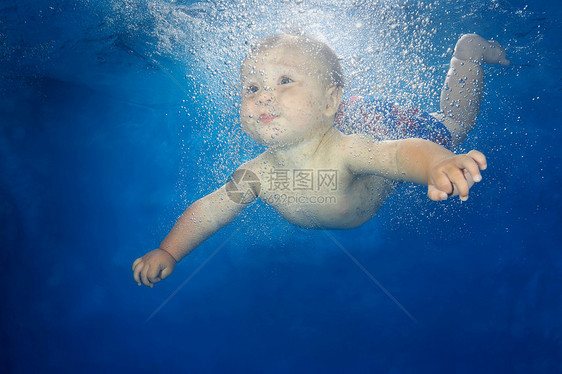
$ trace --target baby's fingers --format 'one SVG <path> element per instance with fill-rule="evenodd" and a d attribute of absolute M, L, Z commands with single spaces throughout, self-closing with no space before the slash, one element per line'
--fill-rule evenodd
<path fill-rule="evenodd" d="M 161 271 L 160 276 L 160 280 L 167 278 L 173 271 L 173 268 L 171 267 L 166 267 Z"/>
<path fill-rule="evenodd" d="M 133 262 L 132 269 L 134 271 L 136 266 L 142 261 L 142 257 L 140 258 L 138 258 Z"/>
<path fill-rule="evenodd" d="M 451 182 L 447 174 L 441 171 L 434 174 L 433 178 L 431 183 L 428 183 L 428 197 L 432 200 L 437 201 L 446 200 L 454 191 L 454 186 Z"/>
<path fill-rule="evenodd" d="M 159 266 L 155 268 L 150 270 L 147 275 L 148 280 L 152 283 L 150 284 L 154 284 L 160 281 L 164 277 L 161 277 L 162 266 Z"/>
<path fill-rule="evenodd" d="M 141 284 L 140 274 L 144 266 L 144 263 L 138 260 L 141 260 L 139 259 L 138 259 L 134 262 L 133 267 L 133 272 L 134 272 L 133 276 L 136 283 L 140 286 Z"/>
<path fill-rule="evenodd" d="M 469 189 L 470 187 L 466 178 L 465 177 L 465 173 L 459 169 L 455 168 L 448 171 L 447 175 L 450 181 L 450 183 L 454 186 L 453 190 L 453 194 L 458 192 L 459 197 L 462 201 L 466 201 L 468 198 Z"/>
<path fill-rule="evenodd" d="M 471 150 L 467 155 L 471 158 L 477 163 L 480 170 L 485 170 L 487 167 L 487 160 L 484 154 L 476 150 Z"/>
<path fill-rule="evenodd" d="M 147 286 L 152 288 L 153 286 L 152 282 L 148 279 L 148 274 L 150 269 L 149 267 L 145 267 L 144 267 L 142 272 L 141 270 L 141 275 L 142 283 Z"/>
<path fill-rule="evenodd" d="M 430 199 L 434 201 L 439 201 L 446 200 L 448 196 L 449 195 L 445 192 L 440 190 L 434 185 L 429 184 L 431 185 L 428 185 L 428 192 L 427 194 Z"/>
<path fill-rule="evenodd" d="M 472 181 L 477 182 L 481 181 L 482 177 L 480 171 L 480 169 L 486 168 L 486 161 L 485 156 L 481 153 L 477 151 L 472 151 L 467 155 L 460 155 L 455 158 L 455 165 L 458 169 L 455 170 L 464 170 L 466 175 L 467 171 L 472 177 Z M 460 173 L 464 179 L 464 175 Z M 452 182 L 456 185 L 455 181 Z"/>

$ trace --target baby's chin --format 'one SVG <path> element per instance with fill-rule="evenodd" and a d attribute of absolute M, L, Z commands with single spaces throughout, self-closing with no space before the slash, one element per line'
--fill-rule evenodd
<path fill-rule="evenodd" d="M 258 143 L 271 148 L 283 148 L 289 146 L 295 142 L 291 135 L 287 132 L 289 131 L 273 127 L 264 127 L 262 128 L 255 128 L 251 130 L 247 129 L 243 129 L 245 133 Z"/>
<path fill-rule="evenodd" d="M 276 149 L 282 149 L 292 144 L 292 142 L 290 142 L 286 141 L 281 138 L 276 136 L 267 137 L 263 137 L 249 136 L 256 142 L 269 148 Z"/>

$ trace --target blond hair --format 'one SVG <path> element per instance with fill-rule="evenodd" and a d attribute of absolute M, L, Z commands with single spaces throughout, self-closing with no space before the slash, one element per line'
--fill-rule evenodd
<path fill-rule="evenodd" d="M 344 87 L 344 80 L 343 71 L 339 59 L 333 50 L 326 44 L 308 36 L 279 33 L 260 40 L 252 46 L 251 55 L 256 54 L 265 50 L 283 46 L 295 49 L 317 61 L 325 68 L 329 86 Z"/>

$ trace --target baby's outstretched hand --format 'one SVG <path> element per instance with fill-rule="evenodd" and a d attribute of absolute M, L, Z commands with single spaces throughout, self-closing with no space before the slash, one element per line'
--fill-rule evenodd
<path fill-rule="evenodd" d="M 510 65 L 510 61 L 506 59 L 506 51 L 498 42 L 491 40 L 487 40 L 476 34 L 464 34 L 455 45 L 454 56 L 458 59 L 480 63 L 495 64 L 506 66 Z"/>
<path fill-rule="evenodd" d="M 168 277 L 173 271 L 177 262 L 167 251 L 160 249 L 156 249 L 135 260 L 132 267 L 134 279 L 140 287 L 141 283 L 152 288 L 154 284 Z"/>
<path fill-rule="evenodd" d="M 479 151 L 472 150 L 467 154 L 457 155 L 442 161 L 433 167 L 430 171 L 428 186 L 428 197 L 432 200 L 437 201 L 446 200 L 448 197 L 458 195 L 462 201 L 468 200 L 468 193 L 474 182 L 479 182 L 482 178 L 479 170 L 485 170 L 487 166 L 485 156 Z"/>

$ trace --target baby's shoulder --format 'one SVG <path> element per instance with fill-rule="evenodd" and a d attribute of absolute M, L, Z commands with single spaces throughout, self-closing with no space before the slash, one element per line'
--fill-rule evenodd
<path fill-rule="evenodd" d="M 354 156 L 358 147 L 361 142 L 362 135 L 352 134 L 351 135 L 340 133 L 323 144 L 319 149 L 314 158 L 314 164 L 324 166 L 329 165 L 334 168 L 344 168 Z"/>
<path fill-rule="evenodd" d="M 339 163 L 349 170 L 364 170 L 364 164 L 374 165 L 381 161 L 380 167 L 384 166 L 383 164 L 388 162 L 392 158 L 396 151 L 397 141 L 382 141 L 366 134 L 351 134 L 342 136 L 334 147 L 331 153 L 335 155 Z"/>
<path fill-rule="evenodd" d="M 238 169 L 250 170 L 254 173 L 258 174 L 263 172 L 264 170 L 268 170 L 272 164 L 271 154 L 270 156 L 267 152 L 265 152 L 252 159 L 240 165 Z"/>
<path fill-rule="evenodd" d="M 365 147 L 375 147 L 381 142 L 376 139 L 368 135 L 364 134 L 342 134 L 338 141 L 333 143 L 331 151 L 342 156 L 346 156 L 353 155 L 355 151 L 359 150 Z"/>
<path fill-rule="evenodd" d="M 352 145 L 357 142 L 367 137 L 366 135 L 362 134 L 357 134 L 353 133 L 355 134 L 342 134 L 338 142 L 339 147 L 340 146 L 347 146 Z"/>

